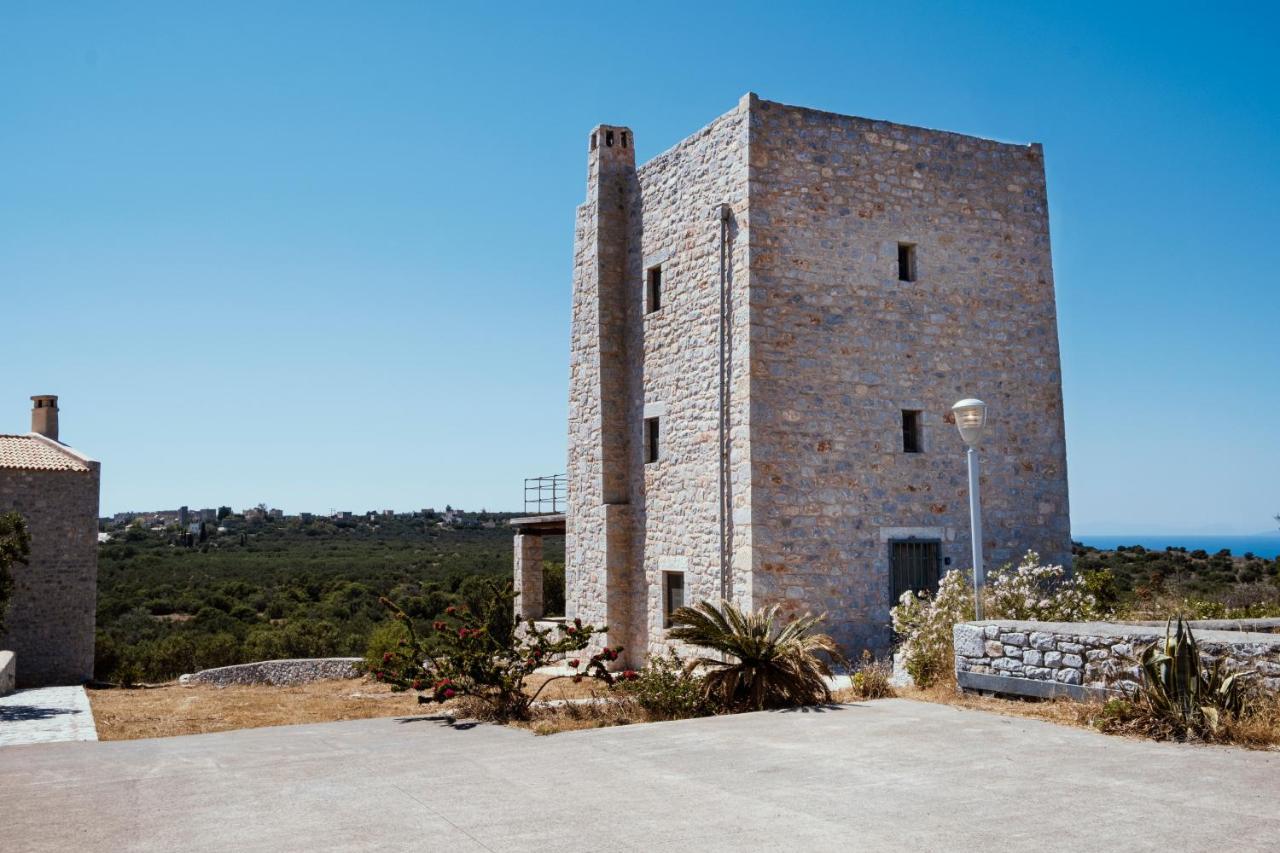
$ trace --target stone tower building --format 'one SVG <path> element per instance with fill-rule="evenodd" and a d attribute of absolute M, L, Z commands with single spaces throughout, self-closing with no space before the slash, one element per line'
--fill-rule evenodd
<path fill-rule="evenodd" d="M 1030 548 L 1059 563 L 1070 555 L 1066 459 L 1043 149 L 787 106 L 746 95 L 735 109 L 638 168 L 630 128 L 601 125 L 589 135 L 587 197 L 576 218 L 569 423 L 566 616 L 610 625 L 609 642 L 627 645 L 632 663 L 665 647 L 665 614 L 678 603 L 730 598 L 750 608 L 779 603 L 787 615 L 825 611 L 829 630 L 850 653 L 887 646 L 889 609 L 901 589 L 933 585 L 945 568 L 970 566 L 965 449 L 948 415 L 952 402 L 972 395 L 989 403 L 991 426 L 981 448 L 986 561 L 995 566 Z"/>
<path fill-rule="evenodd" d="M 57 396 L 33 396 L 32 431 L 24 435 L 0 435 L 0 514 L 15 510 L 24 517 L 32 541 L 28 563 L 14 567 L 15 588 L 6 619 L 7 633 L 0 636 L 0 649 L 15 651 L 18 687 L 81 683 L 93 677 L 97 582 L 97 543 L 100 464 L 59 441 Z"/>

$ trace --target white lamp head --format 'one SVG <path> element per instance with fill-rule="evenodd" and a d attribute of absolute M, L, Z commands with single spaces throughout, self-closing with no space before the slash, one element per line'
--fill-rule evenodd
<path fill-rule="evenodd" d="M 952 408 L 956 423 L 965 444 L 972 447 L 978 444 L 985 430 L 987 422 L 987 406 L 983 401 L 972 398 L 968 398 L 955 403 Z"/>

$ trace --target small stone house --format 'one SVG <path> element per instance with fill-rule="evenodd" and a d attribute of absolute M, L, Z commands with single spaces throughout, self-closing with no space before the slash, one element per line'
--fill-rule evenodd
<path fill-rule="evenodd" d="M 0 513 L 17 511 L 26 521 L 31 541 L 29 564 L 14 567 L 15 589 L 6 618 L 7 632 L 0 637 L 0 648 L 15 652 L 18 687 L 77 684 L 93 678 L 97 582 L 97 526 L 99 506 L 100 464 L 59 441 L 57 396 L 33 396 L 32 427 L 28 434 L 0 434 Z"/>
<path fill-rule="evenodd" d="M 850 654 L 889 645 L 889 609 L 904 589 L 932 586 L 947 569 L 971 564 L 965 448 L 949 416 L 954 401 L 975 396 L 988 402 L 991 422 L 980 451 L 987 565 L 1013 560 L 1029 547 L 1059 563 L 1070 560 L 1066 454 L 1043 151 L 1039 144 L 1012 144 L 780 104 L 749 94 L 732 110 L 662 154 L 637 167 L 634 132 L 626 126 L 598 125 L 587 137 L 587 199 L 577 210 L 572 307 L 566 534 L 566 616 L 609 626 L 608 642 L 625 644 L 631 664 L 667 647 L 667 616 L 679 604 L 728 598 L 750 608 L 779 604 L 784 614 L 826 613 L 828 629 Z M 541 593 L 521 569 L 537 563 L 540 534 L 555 525 L 537 517 L 517 526 L 516 577 L 531 616 Z"/>

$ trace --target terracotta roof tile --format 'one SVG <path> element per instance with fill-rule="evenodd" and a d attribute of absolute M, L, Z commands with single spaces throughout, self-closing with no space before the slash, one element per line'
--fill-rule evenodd
<path fill-rule="evenodd" d="M 70 452 L 61 450 L 47 442 L 29 435 L 0 435 L 0 468 L 71 471 L 86 472 L 90 470 L 85 462 Z"/>

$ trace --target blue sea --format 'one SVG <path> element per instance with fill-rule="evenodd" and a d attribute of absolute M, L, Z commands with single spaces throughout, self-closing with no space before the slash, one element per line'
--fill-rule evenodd
<path fill-rule="evenodd" d="M 1112 550 L 1121 545 L 1140 545 L 1149 550 L 1164 550 L 1167 546 L 1184 547 L 1189 551 L 1200 549 L 1212 554 L 1226 548 L 1235 556 L 1251 553 L 1258 557 L 1270 559 L 1280 556 L 1280 533 L 1273 535 L 1259 535 L 1249 536 L 1205 534 L 1201 535 L 1149 534 L 1092 536 L 1085 534 L 1073 535 L 1074 541 L 1103 550 Z"/>

